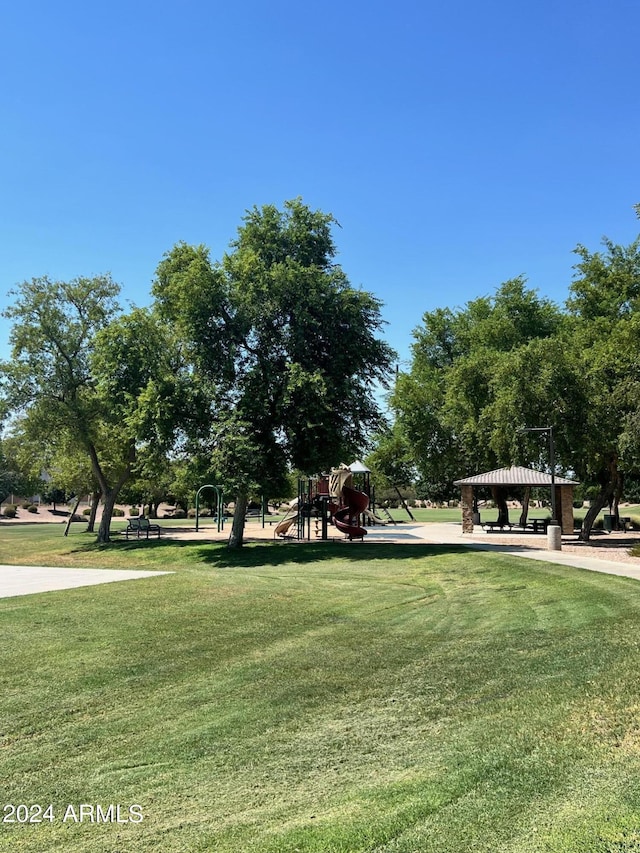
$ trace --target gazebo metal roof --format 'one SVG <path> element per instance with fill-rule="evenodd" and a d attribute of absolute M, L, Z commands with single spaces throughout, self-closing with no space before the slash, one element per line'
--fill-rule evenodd
<path fill-rule="evenodd" d="M 550 474 L 519 466 L 512 466 L 508 468 L 502 468 L 454 481 L 454 485 L 491 486 L 510 486 L 514 485 L 531 486 L 552 486 L 552 479 Z M 561 477 L 555 475 L 554 479 L 555 485 L 579 485 L 578 481 Z"/>

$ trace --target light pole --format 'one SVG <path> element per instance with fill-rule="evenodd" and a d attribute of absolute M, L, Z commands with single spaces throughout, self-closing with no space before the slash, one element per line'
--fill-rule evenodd
<path fill-rule="evenodd" d="M 526 427 L 522 428 L 518 432 L 549 432 L 549 448 L 551 475 L 551 513 L 552 517 L 550 522 L 550 526 L 557 526 L 558 522 L 556 515 L 555 473 L 554 445 L 553 432 L 553 426 L 546 427 L 530 428 Z"/>

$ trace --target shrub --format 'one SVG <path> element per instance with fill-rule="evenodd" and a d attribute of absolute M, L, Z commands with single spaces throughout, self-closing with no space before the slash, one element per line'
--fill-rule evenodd
<path fill-rule="evenodd" d="M 28 510 L 31 505 L 30 502 L 26 501 L 23 501 L 21 504 L 21 508 L 27 510 Z"/>
<path fill-rule="evenodd" d="M 195 518 L 196 516 L 196 512 L 194 508 L 190 508 L 192 509 L 189 509 L 186 515 L 190 518 Z M 173 517 L 178 517 L 176 512 Z"/>
<path fill-rule="evenodd" d="M 115 517 L 122 517 L 126 514 L 125 513 L 123 509 L 116 507 L 114 507 L 112 515 Z"/>
<path fill-rule="evenodd" d="M 174 512 L 172 517 L 178 519 L 183 519 L 187 517 L 187 515 L 184 511 L 184 510 L 179 509 Z"/>
<path fill-rule="evenodd" d="M 17 514 L 17 506 L 9 504 L 5 506 L 3 514 L 5 518 L 15 518 Z"/>
<path fill-rule="evenodd" d="M 136 506 L 137 507 L 131 507 L 129 508 L 128 513 L 130 517 L 138 517 L 140 514 L 140 508 Z"/>
<path fill-rule="evenodd" d="M 32 504 L 27 507 L 28 512 L 33 513 L 38 513 L 38 506 L 34 504 Z"/>
<path fill-rule="evenodd" d="M 87 507 L 82 510 L 82 515 L 85 516 L 89 516 L 91 513 L 91 508 L 89 507 Z"/>

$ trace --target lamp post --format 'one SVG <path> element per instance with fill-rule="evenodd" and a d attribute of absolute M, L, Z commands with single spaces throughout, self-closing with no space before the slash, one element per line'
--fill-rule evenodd
<path fill-rule="evenodd" d="M 556 515 L 555 473 L 554 443 L 553 434 L 553 426 L 533 428 L 525 427 L 517 431 L 522 433 L 527 432 L 549 432 L 549 450 L 551 474 L 551 513 L 552 517 L 550 522 L 550 526 L 558 526 L 558 521 Z"/>

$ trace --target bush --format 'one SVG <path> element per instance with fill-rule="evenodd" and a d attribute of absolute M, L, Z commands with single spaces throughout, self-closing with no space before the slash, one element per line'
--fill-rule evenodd
<path fill-rule="evenodd" d="M 33 513 L 38 513 L 38 506 L 34 504 L 32 504 L 27 507 L 28 512 Z"/>
<path fill-rule="evenodd" d="M 5 518 L 15 518 L 17 514 L 17 506 L 9 504 L 5 506 L 3 514 Z"/>
<path fill-rule="evenodd" d="M 89 507 L 82 509 L 82 515 L 85 516 L 90 516 L 91 512 L 91 508 Z"/>
<path fill-rule="evenodd" d="M 128 513 L 130 517 L 138 517 L 140 514 L 140 508 L 136 506 L 137 507 L 131 507 L 129 508 Z"/>
<path fill-rule="evenodd" d="M 115 517 L 123 517 L 125 514 L 124 510 L 121 509 L 117 507 L 114 507 L 112 515 Z"/>
<path fill-rule="evenodd" d="M 23 501 L 21 504 L 21 508 L 27 510 L 28 510 L 31 505 L 30 502 L 26 501 Z"/>
<path fill-rule="evenodd" d="M 186 515 L 189 518 L 195 518 L 196 516 L 196 512 L 195 508 L 190 508 L 192 509 L 189 509 Z M 175 513 L 173 517 L 177 517 L 177 513 Z"/>
<path fill-rule="evenodd" d="M 179 510 L 175 510 L 172 517 L 178 519 L 183 519 L 187 517 L 187 515 L 184 510 L 178 509 Z"/>

